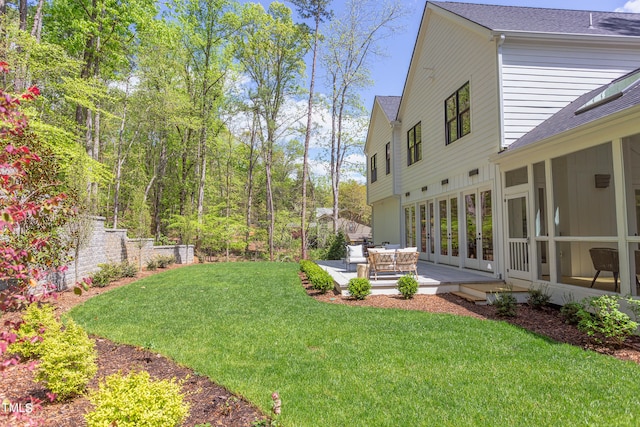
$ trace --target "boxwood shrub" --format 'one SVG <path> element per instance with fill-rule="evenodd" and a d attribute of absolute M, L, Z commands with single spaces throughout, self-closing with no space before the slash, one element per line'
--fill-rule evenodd
<path fill-rule="evenodd" d="M 328 273 L 315 263 L 311 261 L 305 260 L 300 261 L 300 270 L 304 272 L 312 285 L 313 289 L 317 290 L 324 294 L 328 291 L 334 288 L 334 283 L 333 279 Z"/>
<path fill-rule="evenodd" d="M 397 284 L 397 288 L 402 295 L 406 299 L 411 299 L 416 293 L 418 289 L 418 282 L 414 276 L 410 275 L 404 275 L 399 279 Z"/>
<path fill-rule="evenodd" d="M 348 291 L 352 297 L 358 300 L 364 300 L 371 292 L 371 284 L 368 278 L 354 278 L 349 281 L 348 286 Z"/>

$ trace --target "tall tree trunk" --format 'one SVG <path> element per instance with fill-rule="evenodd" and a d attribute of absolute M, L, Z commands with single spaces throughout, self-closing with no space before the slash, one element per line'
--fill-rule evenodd
<path fill-rule="evenodd" d="M 114 201 L 113 228 L 117 230 L 118 218 L 119 202 L 121 178 L 122 166 L 125 160 L 125 158 L 122 153 L 122 149 L 124 141 L 124 132 L 126 123 L 128 108 L 129 79 L 127 79 L 126 84 L 124 105 L 123 106 L 123 113 L 120 125 L 118 137 L 115 180 Z"/>
<path fill-rule="evenodd" d="M 256 113 L 254 111 L 250 138 L 249 157 L 249 165 L 247 173 L 246 193 L 247 195 L 246 218 L 245 250 L 245 255 L 248 255 L 249 249 L 249 245 L 250 233 L 252 222 L 253 190 L 253 174 L 256 160 L 254 155 L 257 135 L 257 122 L 258 118 Z"/>
<path fill-rule="evenodd" d="M 268 238 L 270 261 L 274 261 L 274 242 L 275 220 L 275 211 L 273 203 L 272 176 L 271 164 L 272 158 L 272 149 L 268 146 L 267 156 L 265 163 L 266 185 L 267 208 L 268 224 Z"/>
<path fill-rule="evenodd" d="M 19 29 L 23 31 L 26 31 L 27 25 L 27 0 L 19 0 Z"/>
<path fill-rule="evenodd" d="M 39 0 L 35 16 L 34 17 L 34 21 L 31 33 L 31 36 L 35 38 L 38 43 L 40 43 L 41 39 L 42 28 L 43 10 L 44 0 Z M 5 0 L 0 0 L 1 2 Z"/>
<path fill-rule="evenodd" d="M 313 104 L 317 56 L 317 52 L 319 33 L 320 16 L 316 15 L 315 23 L 313 53 L 311 77 L 309 93 L 307 119 L 307 124 L 305 136 L 303 160 L 302 183 L 302 195 L 301 218 L 301 259 L 307 259 L 307 232 L 306 228 L 307 206 L 307 182 L 309 174 L 308 167 L 309 148 L 310 144 L 312 122 Z"/>
<path fill-rule="evenodd" d="M 161 232 L 161 207 L 164 185 L 163 181 L 166 173 L 167 158 L 166 135 L 161 138 L 160 156 L 156 173 L 157 177 L 157 181 L 154 204 L 154 221 L 155 237 L 157 241 L 160 238 Z"/>

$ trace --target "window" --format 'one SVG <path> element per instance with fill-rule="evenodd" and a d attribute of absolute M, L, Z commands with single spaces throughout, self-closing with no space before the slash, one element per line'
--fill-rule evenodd
<path fill-rule="evenodd" d="M 422 155 L 421 144 L 421 124 L 420 122 L 409 130 L 407 134 L 407 161 L 409 166 L 422 159 Z"/>
<path fill-rule="evenodd" d="M 389 141 L 386 145 L 386 173 L 387 175 L 390 174 L 391 168 L 391 150 L 390 143 Z"/>
<path fill-rule="evenodd" d="M 446 136 L 446 143 L 447 145 L 470 133 L 471 129 L 470 114 L 470 95 L 469 82 L 467 82 L 445 101 Z"/>
<path fill-rule="evenodd" d="M 371 182 L 372 183 L 377 181 L 377 154 L 375 154 L 371 157 L 370 161 L 371 165 L 370 171 L 371 170 L 370 180 Z"/>

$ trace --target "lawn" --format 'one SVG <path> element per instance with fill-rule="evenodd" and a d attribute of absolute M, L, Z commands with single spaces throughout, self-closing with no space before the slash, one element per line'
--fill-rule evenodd
<path fill-rule="evenodd" d="M 637 425 L 640 414 L 640 366 L 547 340 L 506 323 L 450 315 L 319 303 L 306 295 L 297 276 L 297 264 L 267 263 L 233 263 L 200 265 L 168 271 L 101 295 L 72 310 L 69 314 L 90 332 L 120 342 L 150 348 L 163 354 L 243 396 L 269 412 L 272 392 L 279 391 L 282 401 L 281 426 L 479 426 Z"/>

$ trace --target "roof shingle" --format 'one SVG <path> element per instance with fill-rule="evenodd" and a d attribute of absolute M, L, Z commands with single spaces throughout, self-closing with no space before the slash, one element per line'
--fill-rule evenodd
<path fill-rule="evenodd" d="M 612 12 L 571 10 L 528 7 L 505 6 L 452 2 L 445 2 L 435 1 L 430 3 L 478 24 L 493 31 L 505 31 L 541 33 L 593 35 L 622 36 L 640 36 L 640 14 Z"/>

